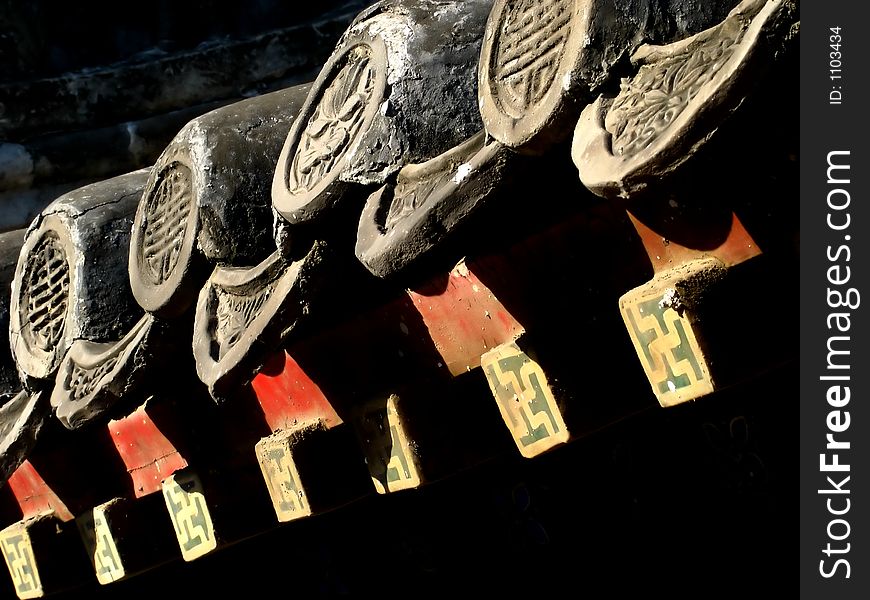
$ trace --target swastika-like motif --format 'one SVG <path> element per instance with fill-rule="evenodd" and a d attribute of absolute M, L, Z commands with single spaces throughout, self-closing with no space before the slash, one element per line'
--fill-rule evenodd
<path fill-rule="evenodd" d="M 666 290 L 651 298 L 647 296 L 633 301 L 624 299 L 621 303 L 623 317 L 646 374 L 661 405 L 669 406 L 710 393 L 714 389 L 707 366 L 702 354 L 689 319 L 675 310 L 666 299 L 671 295 Z"/>
<path fill-rule="evenodd" d="M 570 436 L 542 368 L 528 356 L 514 343 L 506 343 L 488 352 L 481 357 L 481 365 L 502 416 L 523 456 L 534 457 L 559 444 L 567 442 Z"/>
<path fill-rule="evenodd" d="M 48 352 L 54 349 L 63 334 L 70 290 L 70 271 L 65 250 L 59 238 L 53 232 L 47 232 L 34 247 L 29 256 L 26 270 L 21 282 L 20 311 L 23 333 L 30 347 Z"/>
<path fill-rule="evenodd" d="M 371 48 L 361 43 L 349 50 L 340 66 L 336 68 L 334 77 L 323 92 L 316 107 L 300 137 L 288 174 L 288 188 L 291 193 L 298 194 L 310 191 L 336 164 L 346 153 L 359 132 L 364 118 L 364 111 L 371 99 L 375 86 L 375 66 L 371 59 Z"/>
<path fill-rule="evenodd" d="M 557 75 L 560 62 L 570 33 L 572 0 L 516 0 L 507 2 L 501 14 L 502 20 L 497 29 L 496 47 L 491 60 L 490 75 L 501 109 L 512 118 L 521 118 L 545 96 Z"/>
<path fill-rule="evenodd" d="M 103 510 L 99 506 L 93 510 L 94 523 L 95 545 L 93 554 L 95 571 L 100 584 L 107 584 L 122 579 L 125 575 L 125 570 L 112 534 L 110 530 Z"/>
<path fill-rule="evenodd" d="M 200 557 L 215 549 L 217 544 L 213 525 L 200 481 L 194 474 L 180 475 L 176 474 L 163 481 L 162 486 L 163 494 L 184 560 L 190 561 Z"/>
<path fill-rule="evenodd" d="M 311 515 L 312 511 L 307 496 L 301 483 L 299 473 L 293 458 L 290 446 L 289 434 L 277 434 L 262 440 L 256 444 L 255 448 L 257 456 L 278 520 L 284 522 Z"/>
<path fill-rule="evenodd" d="M 3 530 L 0 534 L 0 546 L 15 588 L 16 595 L 22 599 L 43 597 L 43 589 L 30 541 L 24 523 L 19 522 Z"/>
<path fill-rule="evenodd" d="M 417 455 L 406 431 L 406 426 L 397 407 L 399 400 L 398 396 L 392 395 L 385 402 L 377 402 L 369 405 L 357 422 L 359 433 L 364 444 L 368 468 L 377 492 L 381 494 L 419 487 L 422 481 Z"/>
<path fill-rule="evenodd" d="M 75 518 L 78 528 L 99 582 L 104 585 L 120 580 L 126 575 L 114 538 L 108 525 L 104 510 L 99 506 Z"/>
<path fill-rule="evenodd" d="M 192 177 L 189 168 L 180 163 L 174 162 L 164 168 L 157 178 L 157 182 L 146 202 L 141 225 L 143 232 L 140 243 L 141 267 L 145 279 L 154 285 L 160 285 L 167 281 L 178 263 L 189 224 L 189 218 L 194 208 L 192 189 Z"/>

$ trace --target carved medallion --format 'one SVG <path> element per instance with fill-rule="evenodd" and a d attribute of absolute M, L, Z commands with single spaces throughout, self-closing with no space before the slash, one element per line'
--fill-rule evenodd
<path fill-rule="evenodd" d="M 45 208 L 28 229 L 19 253 L 10 295 L 9 326 L 11 349 L 19 374 L 30 389 L 54 377 L 58 364 L 75 339 L 112 339 L 119 336 L 142 315 L 131 293 L 126 270 L 132 218 L 151 170 L 142 169 L 74 189 L 60 196 Z"/>
<path fill-rule="evenodd" d="M 182 307 L 172 306 L 180 289 L 192 258 L 198 225 L 198 215 L 194 195 L 192 174 L 189 167 L 176 160 L 161 169 L 149 180 L 135 216 L 130 253 L 130 282 L 137 302 L 147 311 L 171 316 L 187 307 Z"/>
<path fill-rule="evenodd" d="M 72 262 L 75 249 L 69 238 L 66 222 L 56 214 L 44 218 L 37 229 L 28 232 L 20 253 L 10 300 L 10 334 L 11 347 L 18 370 L 25 378 L 46 379 L 52 377 L 59 361 L 69 344 L 70 328 L 75 331 L 74 321 L 76 317 L 72 309 L 71 297 L 74 292 L 77 274 Z"/>
<path fill-rule="evenodd" d="M 497 193 L 509 166 L 517 164 L 518 158 L 500 143 L 491 141 L 487 144 L 485 133 L 480 132 L 459 146 L 425 163 L 408 165 L 400 170 L 395 183 L 388 184 L 370 196 L 361 216 L 356 245 L 356 256 L 371 272 L 381 277 L 386 277 L 405 268 L 426 253 L 438 246 L 480 206 Z"/>
<path fill-rule="evenodd" d="M 176 162 L 162 171 L 155 189 L 146 202 L 141 226 L 144 228 L 141 249 L 145 275 L 152 284 L 157 285 L 165 283 L 177 265 L 184 240 L 189 217 L 193 207 L 190 169 Z"/>
<path fill-rule="evenodd" d="M 59 342 L 63 332 L 67 312 L 70 289 L 70 269 L 66 253 L 56 234 L 48 231 L 30 252 L 27 261 L 27 268 L 21 283 L 21 300 L 20 304 L 22 332 L 32 347 L 48 352 Z"/>
<path fill-rule="evenodd" d="M 537 0 L 520 0 L 508 3 L 497 26 L 498 34 L 494 42 L 495 47 L 494 58 L 489 65 L 491 81 L 496 92 L 496 100 L 504 113 L 514 118 L 521 118 L 541 101 L 556 78 L 559 65 L 563 57 L 571 26 L 570 11 L 572 3 L 567 0 L 544 2 Z"/>
<path fill-rule="evenodd" d="M 288 187 L 291 193 L 297 194 L 311 190 L 347 151 L 362 125 L 364 109 L 371 99 L 375 82 L 375 68 L 371 61 L 371 50 L 365 46 L 356 46 L 348 54 L 344 65 L 326 89 L 302 134 L 289 170 Z"/>
<path fill-rule="evenodd" d="M 575 71 L 581 46 L 579 40 L 594 12 L 582 9 L 583 2 L 572 0 L 497 0 L 490 15 L 479 65 L 479 96 L 481 112 L 487 132 L 499 141 L 513 148 L 539 147 L 548 140 L 566 136 L 558 131 L 558 113 L 565 108 L 572 86 L 577 87 Z"/>
<path fill-rule="evenodd" d="M 291 222 L 307 220 L 320 210 L 331 204 L 341 192 L 343 184 L 339 177 L 347 161 L 352 161 L 358 138 L 365 132 L 382 101 L 385 85 L 385 63 L 383 43 L 377 40 L 352 44 L 332 57 L 322 70 L 310 93 L 307 101 L 288 136 L 278 162 L 272 193 L 273 206 Z"/>
<path fill-rule="evenodd" d="M 710 138 L 728 115 L 739 107 L 751 87 L 752 78 L 761 76 L 774 57 L 758 47 L 761 34 L 783 6 L 781 1 L 747 0 L 736 7 L 722 23 L 684 40 L 664 46 L 643 46 L 634 54 L 633 61 L 639 67 L 634 77 L 623 79 L 619 94 L 611 100 L 601 98 L 584 110 L 575 130 L 572 155 L 583 183 L 594 192 L 603 196 L 630 196 L 678 168 Z"/>
<path fill-rule="evenodd" d="M 227 393 L 250 381 L 271 353 L 278 349 L 303 315 L 311 294 L 316 293 L 316 276 L 322 257 L 322 244 L 316 243 L 305 257 L 293 263 L 286 263 L 277 251 L 259 265 L 250 269 L 217 267 L 200 294 L 195 316 L 193 345 L 198 375 L 218 401 Z"/>

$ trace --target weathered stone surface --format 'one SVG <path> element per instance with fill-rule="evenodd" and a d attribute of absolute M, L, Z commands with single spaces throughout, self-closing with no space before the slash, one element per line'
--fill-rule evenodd
<path fill-rule="evenodd" d="M 272 215 L 269 192 L 276 161 L 287 134 L 309 91 L 309 84 L 303 84 L 220 108 L 191 121 L 177 135 L 157 161 L 136 213 L 129 259 L 130 282 L 136 299 L 145 310 L 164 316 L 177 316 L 188 308 L 206 277 L 205 260 L 240 265 L 256 263 L 275 249 L 271 231 Z"/>
<path fill-rule="evenodd" d="M 11 293 L 9 332 L 12 352 L 18 369 L 24 381 L 51 379 L 64 354 L 74 340 L 108 341 L 121 338 L 142 314 L 129 289 L 126 257 L 133 215 L 151 169 L 144 169 L 80 188 L 62 196 L 49 205 L 31 225 L 26 234 L 17 265 Z"/>
<path fill-rule="evenodd" d="M 272 202 L 279 214 L 292 223 L 312 221 L 336 204 L 349 191 L 381 183 L 407 163 L 429 159 L 464 141 L 482 127 L 475 97 L 475 72 L 484 25 L 492 0 L 392 0 L 379 3 L 360 14 L 342 38 L 321 71 L 297 123 L 292 128 L 278 162 L 272 190 Z"/>
<path fill-rule="evenodd" d="M 637 69 L 635 76 L 623 80 L 619 94 L 614 98 L 600 97 L 583 111 L 574 133 L 572 155 L 582 181 L 590 190 L 602 196 L 628 198 L 675 171 L 695 154 L 714 134 L 723 121 L 741 105 L 770 68 L 794 22 L 788 15 L 793 6 L 781 0 L 744 0 L 720 24 L 686 39 L 664 46 L 643 45 L 631 58 Z"/>
<path fill-rule="evenodd" d="M 570 135 L 570 127 L 584 106 L 611 80 L 623 60 L 644 42 L 666 43 L 697 32 L 718 22 L 734 2 L 698 3 L 691 0 L 677 0 L 661 3 L 649 0 L 618 2 L 614 0 L 496 0 L 489 18 L 479 64 L 479 92 L 481 113 L 487 132 L 506 145 L 525 152 L 542 152 Z"/>
<path fill-rule="evenodd" d="M 152 165 L 166 146 L 188 121 L 230 102 L 224 101 L 201 104 L 114 125 L 80 131 L 51 132 L 16 143 L 0 142 L 0 192 L 7 192 L 7 198 L 23 197 L 29 191 L 37 191 L 52 185 L 75 181 L 92 182 Z"/>
<path fill-rule="evenodd" d="M 0 234 L 0 331 L 8 331 L 11 287 L 20 251 L 24 241 L 26 228 Z M 0 406 L 16 395 L 21 388 L 21 383 L 8 344 L 0 344 Z"/>
<path fill-rule="evenodd" d="M 304 81 L 320 67 L 353 17 L 371 2 L 362 0 L 330 0 L 327 12 L 322 2 L 314 9 L 296 6 L 292 18 L 266 25 L 246 37 L 228 38 L 224 35 L 183 51 L 154 48 L 127 61 L 99 64 L 91 68 L 60 74 L 42 75 L 34 80 L 27 77 L 5 78 L 0 87 L 0 139 L 15 141 L 43 132 L 79 130 L 96 126 L 106 126 L 221 99 L 237 100 L 250 95 L 278 89 Z M 166 6 L 176 19 L 180 11 L 191 13 L 197 10 L 187 6 Z M 120 32 L 112 29 L 98 32 L 99 37 L 111 38 Z M 199 23 L 189 22 L 182 25 L 188 35 Z M 74 52 L 92 47 L 90 43 L 76 43 Z M 225 13 L 231 7 L 221 6 L 219 10 Z M 35 16 L 33 26 L 41 20 Z"/>
<path fill-rule="evenodd" d="M 74 341 L 60 364 L 51 398 L 51 404 L 58 419 L 69 429 L 77 429 L 103 416 L 128 397 L 132 398 L 149 376 L 159 372 L 167 373 L 160 368 L 169 366 L 168 354 L 173 354 L 166 339 L 170 325 L 155 319 L 152 315 L 145 314 L 120 341 L 103 343 L 80 340 Z"/>
<path fill-rule="evenodd" d="M 481 131 L 464 143 L 424 163 L 407 165 L 400 170 L 395 181 L 385 185 L 369 197 L 360 220 L 355 253 L 370 272 L 381 277 L 386 277 L 401 270 L 438 245 L 473 212 L 493 195 L 506 181 L 507 171 L 521 160 L 500 143 L 486 140 L 485 132 Z"/>
<path fill-rule="evenodd" d="M 252 269 L 217 267 L 199 295 L 194 322 L 193 350 L 198 374 L 216 400 L 226 399 L 232 392 L 251 381 L 258 370 L 273 353 L 277 351 L 302 318 L 308 313 L 308 306 L 317 295 L 318 284 L 325 274 L 321 264 L 325 245 L 316 242 L 305 257 L 293 262 L 285 261 L 278 251 Z"/>
<path fill-rule="evenodd" d="M 43 425 L 50 413 L 50 406 L 45 392 L 39 392 L 31 394 L 23 390 L 0 407 L 0 481 L 5 483 L 13 473 L 27 457 L 35 445 Z"/>

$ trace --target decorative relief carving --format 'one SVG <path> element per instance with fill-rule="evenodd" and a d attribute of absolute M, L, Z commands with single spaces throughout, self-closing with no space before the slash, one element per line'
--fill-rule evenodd
<path fill-rule="evenodd" d="M 384 229 L 389 231 L 397 224 L 414 214 L 430 197 L 435 189 L 449 178 L 453 173 L 449 170 L 444 170 L 424 174 L 418 179 L 414 180 L 400 177 L 393 191 L 393 196 L 384 225 Z"/>
<path fill-rule="evenodd" d="M 93 369 L 84 368 L 73 362 L 69 372 L 63 384 L 68 391 L 70 398 L 75 401 L 80 400 L 93 393 L 104 376 L 113 370 L 119 359 L 119 357 L 115 355 Z"/>
<path fill-rule="evenodd" d="M 382 106 L 386 86 L 387 64 L 385 43 L 377 37 L 353 35 L 336 50 L 321 70 L 294 124 L 286 138 L 273 177 L 271 194 L 273 207 L 280 216 L 292 223 L 311 222 L 330 211 L 353 183 L 349 183 L 349 174 L 371 158 L 369 151 L 376 152 L 375 148 L 367 147 L 365 152 L 354 151 L 371 133 L 371 125 Z"/>
<path fill-rule="evenodd" d="M 230 349 L 232 349 L 258 316 L 277 285 L 277 279 L 268 283 L 265 287 L 255 290 L 249 295 L 234 293 L 229 289 L 215 286 L 214 290 L 217 298 L 216 314 L 217 320 L 217 329 L 214 335 L 219 346 L 219 357 L 223 358 Z"/>
<path fill-rule="evenodd" d="M 508 3 L 502 13 L 502 19 L 497 29 L 496 47 L 490 67 L 495 90 L 501 109 L 512 118 L 521 118 L 545 96 L 557 75 L 560 63 L 571 29 L 571 9 L 574 3 L 569 0 L 520 0 Z"/>
<path fill-rule="evenodd" d="M 735 30 L 724 30 L 720 36 L 703 39 L 676 55 L 668 57 L 659 62 L 643 65 L 633 79 L 622 79 L 620 92 L 614 101 L 605 119 L 605 126 L 612 135 L 612 151 L 614 155 L 629 158 L 650 146 L 688 107 L 701 90 L 733 56 L 735 47 L 742 41 L 746 30 L 742 28 Z"/>
<path fill-rule="evenodd" d="M 267 358 L 284 342 L 307 312 L 308 303 L 314 298 L 324 273 L 320 267 L 325 244 L 316 241 L 307 255 L 292 263 L 285 260 L 277 251 L 253 268 L 229 267 L 217 267 L 199 294 L 194 322 L 193 350 L 199 379 L 207 385 L 213 398 L 219 402 L 251 380 Z"/>
<path fill-rule="evenodd" d="M 67 428 L 75 429 L 99 417 L 130 393 L 146 379 L 148 370 L 155 367 L 157 360 L 149 347 L 152 340 L 159 339 L 159 335 L 151 335 L 154 325 L 154 318 L 146 314 L 119 342 L 92 342 L 85 340 L 76 340 L 70 347 L 59 367 L 51 397 L 51 404 L 55 409 L 55 415 Z"/>
<path fill-rule="evenodd" d="M 707 142 L 753 90 L 752 79 L 763 76 L 775 63 L 776 39 L 788 36 L 788 6 L 780 0 L 744 0 L 719 24 L 677 42 L 665 45 L 642 45 L 631 58 L 638 72 L 632 77 L 622 80 L 620 91 L 614 99 L 601 96 L 583 110 L 576 125 L 572 147 L 572 157 L 584 185 L 597 195 L 627 199 L 639 196 L 660 186 L 664 178 L 676 172 Z"/>
<path fill-rule="evenodd" d="M 481 131 L 459 145 L 424 163 L 407 165 L 400 170 L 393 188 L 389 207 L 386 218 L 382 225 L 382 230 L 387 232 L 413 215 L 424 212 L 423 207 L 450 199 L 466 182 L 483 176 L 484 169 L 497 153 L 501 146 L 496 142 L 486 143 L 485 133 Z"/>
<path fill-rule="evenodd" d="M 300 137 L 288 174 L 288 188 L 293 195 L 310 191 L 336 164 L 346 154 L 362 125 L 365 108 L 371 100 L 375 87 L 375 67 L 371 59 L 371 49 L 365 45 L 357 45 L 345 55 L 344 62 L 324 91 Z"/>
<path fill-rule="evenodd" d="M 167 281 L 178 264 L 187 231 L 189 218 L 194 206 L 192 191 L 192 176 L 189 168 L 179 162 L 173 162 L 160 173 L 152 192 L 146 202 L 140 227 L 144 230 L 140 241 L 141 265 L 145 276 L 152 285 L 160 285 Z"/>
<path fill-rule="evenodd" d="M 477 210 L 502 190 L 509 188 L 510 167 L 521 167 L 521 159 L 497 141 L 488 140 L 483 130 L 461 144 L 423 163 L 407 165 L 400 170 L 394 184 L 387 184 L 369 197 L 361 215 L 355 250 L 357 257 L 373 274 L 384 277 L 404 269 L 424 254 L 437 247 Z"/>
<path fill-rule="evenodd" d="M 541 154 L 566 137 L 567 126 L 579 109 L 578 101 L 601 72 L 609 68 L 606 60 L 595 60 L 589 53 L 590 37 L 602 16 L 597 2 L 590 0 L 494 0 L 482 46 L 478 70 L 478 104 L 487 134 L 505 145 L 527 154 Z M 601 46 L 602 53 L 621 42 L 621 30 Z M 597 47 L 591 54 L 600 53 Z"/>
<path fill-rule="evenodd" d="M 70 291 L 70 269 L 64 247 L 54 233 L 49 232 L 44 235 L 29 254 L 27 266 L 21 285 L 21 298 L 19 304 L 21 314 L 22 332 L 30 346 L 50 353 L 60 340 L 63 334 Z"/>

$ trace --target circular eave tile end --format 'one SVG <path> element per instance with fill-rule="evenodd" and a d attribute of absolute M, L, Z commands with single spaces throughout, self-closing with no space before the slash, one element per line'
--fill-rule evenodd
<path fill-rule="evenodd" d="M 75 328 L 75 294 L 77 275 L 74 262 L 75 247 L 60 215 L 49 215 L 44 217 L 40 225 L 27 236 L 20 251 L 10 298 L 10 340 L 13 357 L 24 378 L 42 380 L 51 378 L 70 343 L 69 331 Z"/>
<path fill-rule="evenodd" d="M 196 280 L 197 260 L 196 240 L 199 228 L 199 220 L 194 183 L 194 175 L 189 166 L 178 160 L 174 160 L 154 171 L 146 187 L 134 218 L 130 247 L 129 264 L 130 285 L 135 299 L 144 310 L 165 317 L 175 317 L 183 313 L 192 304 L 201 281 Z"/>
<path fill-rule="evenodd" d="M 484 37 L 478 69 L 478 103 L 486 130 L 494 139 L 519 152 L 535 154 L 541 153 L 569 135 L 564 131 L 562 113 L 571 108 L 578 83 L 574 74 L 589 16 L 581 8 L 578 0 L 521 0 L 517 1 L 497 0 L 490 14 Z"/>
<path fill-rule="evenodd" d="M 352 159 L 359 142 L 365 137 L 382 102 L 386 87 L 386 52 L 382 40 L 351 37 L 340 50 L 333 54 L 321 71 L 310 92 L 306 102 L 290 131 L 280 154 L 272 186 L 272 203 L 277 212 L 292 224 L 313 220 L 336 203 L 347 184 L 342 179 L 342 175 L 353 166 L 348 163 Z"/>

